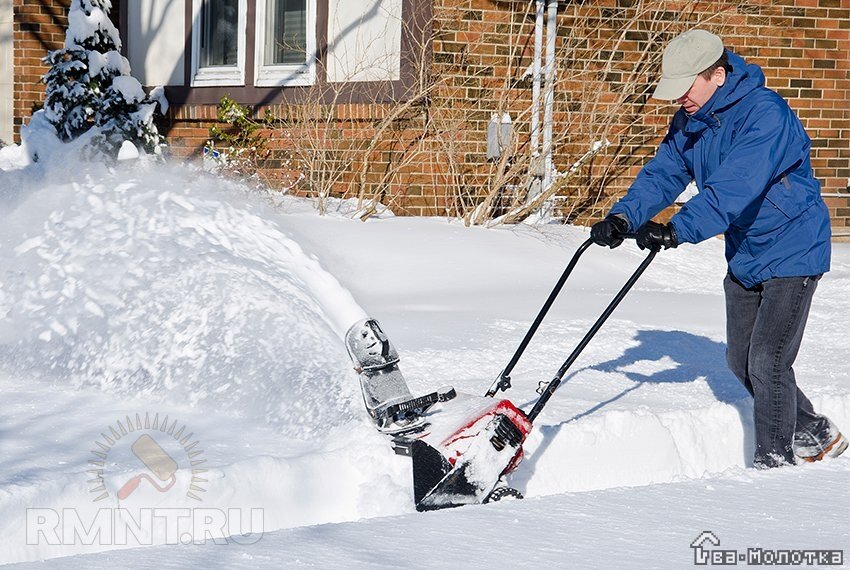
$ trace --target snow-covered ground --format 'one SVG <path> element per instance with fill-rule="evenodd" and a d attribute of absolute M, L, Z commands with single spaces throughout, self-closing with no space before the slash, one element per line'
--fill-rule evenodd
<path fill-rule="evenodd" d="M 682 567 L 710 549 L 834 549 L 850 553 L 848 458 L 762 473 L 749 468 L 753 437 L 750 400 L 724 364 L 723 243 L 717 240 L 661 253 L 573 368 L 540 418 L 526 445 L 526 459 L 511 480 L 527 500 L 423 514 L 413 511 L 410 460 L 396 455 L 368 421 L 341 337 L 349 325 L 366 314 L 378 319 L 397 346 L 411 390 L 419 394 L 449 383 L 465 394 L 482 394 L 505 364 L 576 248 L 588 237 L 587 229 L 550 225 L 480 229 L 445 220 L 383 216 L 364 223 L 346 218 L 347 202 L 320 218 L 306 200 L 266 197 L 192 169 L 125 164 L 112 171 L 92 165 L 61 169 L 55 164 L 28 165 L 18 148 L 0 150 L 0 448 L 0 563 L 51 559 L 61 567 L 247 566 L 495 566 L 544 564 L 586 567 Z M 548 380 L 645 254 L 628 244 L 615 250 L 590 248 L 516 370 L 509 398 L 528 410 L 539 381 Z M 835 244 L 833 270 L 820 283 L 797 368 L 799 383 L 819 409 L 850 430 L 850 377 L 844 332 L 850 307 L 850 246 Z M 189 546 L 165 544 L 223 535 L 232 537 Z M 703 551 L 690 546 L 706 530 Z"/>

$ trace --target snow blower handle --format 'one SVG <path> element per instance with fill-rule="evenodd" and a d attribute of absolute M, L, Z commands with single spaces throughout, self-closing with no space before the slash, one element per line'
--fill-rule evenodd
<path fill-rule="evenodd" d="M 507 391 L 511 386 L 510 374 L 518 362 L 558 295 L 584 252 L 594 243 L 592 239 L 588 239 L 578 248 L 552 291 L 508 364 L 492 383 L 485 396 L 493 397 L 500 391 Z M 626 239 L 636 239 L 636 233 L 623 233 L 619 236 Z"/>
<path fill-rule="evenodd" d="M 493 397 L 500 390 L 505 391 L 511 387 L 510 374 L 518 362 L 524 351 L 551 307 L 577 263 L 582 254 L 594 243 L 590 238 L 578 248 L 552 291 L 508 364 L 495 380 L 484 396 Z"/>
<path fill-rule="evenodd" d="M 633 274 L 593 325 L 560 368 L 552 380 L 545 388 L 532 409 L 527 415 L 528 420 L 533 423 L 551 397 L 557 389 L 566 373 L 590 341 L 606 321 L 649 265 L 657 254 L 660 248 L 656 247 L 651 249 L 649 254 Z M 633 237 L 633 234 L 620 234 L 624 237 Z"/>

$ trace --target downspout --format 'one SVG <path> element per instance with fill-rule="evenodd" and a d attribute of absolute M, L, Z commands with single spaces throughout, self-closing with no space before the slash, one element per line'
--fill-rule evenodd
<path fill-rule="evenodd" d="M 530 142 L 529 177 L 526 196 L 526 204 L 533 202 L 542 191 L 544 172 L 544 159 L 541 155 L 540 140 L 540 124 L 542 71 L 541 61 L 543 54 L 543 40 L 545 0 L 535 0 L 536 13 L 535 18 L 535 28 L 534 47 L 532 67 L 532 76 L 533 82 L 531 106 Z"/>
<path fill-rule="evenodd" d="M 534 44 L 533 67 L 533 83 L 531 117 L 531 159 L 534 160 L 538 157 L 540 144 L 540 120 L 539 116 L 540 112 L 541 76 L 541 60 L 543 45 L 544 9 L 544 0 L 536 0 L 535 37 Z"/>
<path fill-rule="evenodd" d="M 553 164 L 552 153 L 553 123 L 554 89 L 555 77 L 555 54 L 557 27 L 557 16 L 558 0 L 548 0 L 546 48 L 546 72 L 544 104 L 543 149 L 545 155 L 544 164 L 544 177 L 542 191 L 546 192 L 553 182 Z"/>

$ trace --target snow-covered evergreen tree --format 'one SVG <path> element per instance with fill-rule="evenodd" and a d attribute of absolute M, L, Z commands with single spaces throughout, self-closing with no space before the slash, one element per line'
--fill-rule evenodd
<path fill-rule="evenodd" d="M 130 64 L 120 53 L 121 44 L 118 32 L 108 16 L 112 0 L 73 0 L 69 10 L 68 25 L 64 48 L 49 53 L 45 60 L 51 66 L 44 78 L 47 88 L 44 110 L 47 121 L 54 126 L 60 139 L 66 142 L 76 139 L 94 127 L 98 130 L 91 134 L 90 151 L 115 156 L 124 141 L 129 141 L 150 154 L 158 152 L 162 141 L 153 121 L 157 103 L 146 96 L 138 81 L 130 76 Z"/>
<path fill-rule="evenodd" d="M 118 149 L 124 141 L 130 141 L 150 155 L 159 152 L 163 139 L 159 134 L 154 123 L 154 116 L 157 110 L 157 105 L 163 106 L 159 101 L 155 101 L 145 94 L 140 84 L 135 78 L 128 76 L 116 76 L 104 93 L 99 111 L 96 116 L 96 124 L 101 131 L 94 138 L 98 147 L 108 149 Z"/>

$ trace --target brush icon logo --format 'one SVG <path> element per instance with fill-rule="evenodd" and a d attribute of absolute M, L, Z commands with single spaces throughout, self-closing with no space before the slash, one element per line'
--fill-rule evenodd
<path fill-rule="evenodd" d="M 120 500 L 128 498 L 139 486 L 142 480 L 146 480 L 158 491 L 162 493 L 166 492 L 173 487 L 176 481 L 177 463 L 150 435 L 144 434 L 137 439 L 131 447 L 132 453 L 165 485 L 161 485 L 146 473 L 141 473 L 131 478 L 118 490 L 117 495 Z"/>
<path fill-rule="evenodd" d="M 186 487 L 185 496 L 201 502 L 205 490 L 206 459 L 202 458 L 203 450 L 198 449 L 199 441 L 193 438 L 194 434 L 175 420 L 170 421 L 167 415 L 162 421 L 157 413 L 153 419 L 146 413 L 143 420 L 139 413 L 132 419 L 128 416 L 110 426 L 95 443 L 98 449 L 91 450 L 95 457 L 88 462 L 93 468 L 88 471 L 94 476 L 89 481 L 95 502 L 106 499 L 111 495 L 110 488 L 114 489 L 115 476 L 111 477 L 112 485 L 107 486 L 106 472 L 110 470 L 136 473 L 122 483 L 115 493 L 119 501 L 125 500 L 138 491 L 144 482 L 146 487 L 151 487 L 160 493 L 166 493 L 174 487 Z M 131 468 L 120 470 L 120 463 L 125 463 Z M 128 441 L 133 442 L 127 450 Z"/>

